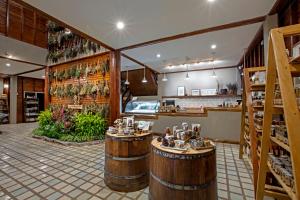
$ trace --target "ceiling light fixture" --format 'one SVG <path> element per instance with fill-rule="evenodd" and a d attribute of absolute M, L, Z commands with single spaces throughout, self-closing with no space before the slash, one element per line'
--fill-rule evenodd
<path fill-rule="evenodd" d="M 209 2 L 214 2 L 216 0 L 206 0 Z"/>
<path fill-rule="evenodd" d="M 144 76 L 142 82 L 143 83 L 147 83 L 148 82 L 145 76 L 146 74 L 146 68 L 144 66 Z"/>
<path fill-rule="evenodd" d="M 125 85 L 129 85 L 130 83 L 128 79 L 128 70 L 127 68 L 126 77 Z"/>
<path fill-rule="evenodd" d="M 217 45 L 216 44 L 212 44 L 211 47 L 211 49 L 216 49 L 217 47 Z"/>
<path fill-rule="evenodd" d="M 187 69 L 186 75 L 185 79 L 187 80 L 191 79 L 190 78 L 188 71 L 188 65 L 186 65 Z"/>
<path fill-rule="evenodd" d="M 8 87 L 9 89 L 9 84 L 4 84 L 3 87 L 7 89 Z"/>
<path fill-rule="evenodd" d="M 164 75 L 162 79 L 163 82 L 169 81 L 168 80 L 166 73 L 164 73 Z"/>
<path fill-rule="evenodd" d="M 119 20 L 116 24 L 117 29 L 121 30 L 124 29 L 125 25 L 124 22 L 120 21 Z"/>
<path fill-rule="evenodd" d="M 156 57 L 159 58 L 162 56 L 160 54 L 156 54 Z"/>
<path fill-rule="evenodd" d="M 215 52 L 213 52 L 212 55 L 212 60 L 213 68 L 213 72 L 211 76 L 211 77 L 216 79 L 217 77 L 215 70 L 214 58 Z"/>
<path fill-rule="evenodd" d="M 6 63 L 6 66 L 9 67 L 12 65 L 10 63 Z"/>
<path fill-rule="evenodd" d="M 45 75 L 42 75 L 42 78 L 45 78 Z"/>

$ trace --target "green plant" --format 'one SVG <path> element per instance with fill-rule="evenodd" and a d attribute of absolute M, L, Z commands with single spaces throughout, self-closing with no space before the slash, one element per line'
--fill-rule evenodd
<path fill-rule="evenodd" d="M 51 111 L 47 109 L 47 110 L 44 111 L 39 114 L 38 118 L 38 122 L 39 126 L 41 129 L 46 129 L 44 128 L 48 125 L 50 125 L 54 123 L 52 119 L 52 113 Z"/>
<path fill-rule="evenodd" d="M 76 136 L 80 136 L 84 138 L 88 141 L 89 141 L 96 139 L 104 139 L 105 132 L 106 128 L 106 122 L 99 114 L 95 114 L 87 113 L 89 114 L 78 113 L 75 117 L 74 121 L 75 123 L 75 132 Z"/>

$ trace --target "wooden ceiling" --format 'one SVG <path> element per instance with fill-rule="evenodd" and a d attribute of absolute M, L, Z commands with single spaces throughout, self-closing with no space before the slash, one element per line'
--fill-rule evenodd
<path fill-rule="evenodd" d="M 15 1 L 9 0 L 0 0 L 0 34 L 25 42 L 44 48 L 47 48 L 47 18 L 39 13 L 37 13 L 34 9 L 20 4 Z"/>

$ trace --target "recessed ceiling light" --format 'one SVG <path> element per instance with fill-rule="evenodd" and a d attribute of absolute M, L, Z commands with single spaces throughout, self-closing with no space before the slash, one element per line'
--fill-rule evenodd
<path fill-rule="evenodd" d="M 121 30 L 124 29 L 125 25 L 124 22 L 120 21 L 119 20 L 116 24 L 117 29 Z"/>
<path fill-rule="evenodd" d="M 6 66 L 9 67 L 12 65 L 10 63 L 6 63 Z"/>
<path fill-rule="evenodd" d="M 162 56 L 160 54 L 156 54 L 156 57 L 159 58 Z"/>
<path fill-rule="evenodd" d="M 45 75 L 43 75 L 42 78 L 45 78 Z"/>
<path fill-rule="evenodd" d="M 214 2 L 216 0 L 206 0 L 209 2 Z"/>
<path fill-rule="evenodd" d="M 217 45 L 216 44 L 212 44 L 211 47 L 211 49 L 216 49 Z"/>

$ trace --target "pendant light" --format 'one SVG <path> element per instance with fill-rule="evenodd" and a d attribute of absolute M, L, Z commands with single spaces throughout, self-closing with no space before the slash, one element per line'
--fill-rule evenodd
<path fill-rule="evenodd" d="M 168 81 L 168 79 L 166 75 L 166 73 L 164 73 L 164 75 L 162 79 L 163 83 L 164 82 Z"/>
<path fill-rule="evenodd" d="M 168 79 L 165 72 L 164 73 L 162 80 L 164 82 L 168 81 Z M 165 67 L 166 64 L 166 61 L 164 59 L 163 63 Z"/>
<path fill-rule="evenodd" d="M 127 68 L 126 77 L 125 85 L 129 85 L 130 83 L 128 80 L 128 70 Z"/>
<path fill-rule="evenodd" d="M 145 76 L 146 72 L 146 68 L 144 66 L 144 76 L 142 82 L 143 83 L 147 83 L 148 82 Z"/>
<path fill-rule="evenodd" d="M 189 72 L 188 65 L 189 64 L 185 64 L 186 66 L 186 75 L 185 79 L 188 80 L 190 79 L 189 73 L 187 72 Z M 190 58 L 188 57 L 186 57 L 186 63 L 189 63 Z"/>
<path fill-rule="evenodd" d="M 214 58 L 215 52 L 213 52 L 212 55 L 213 68 L 213 72 L 211 76 L 211 77 L 216 79 L 217 77 L 216 73 L 215 72 L 215 66 L 214 62 L 215 64 L 214 60 L 215 62 Z"/>

